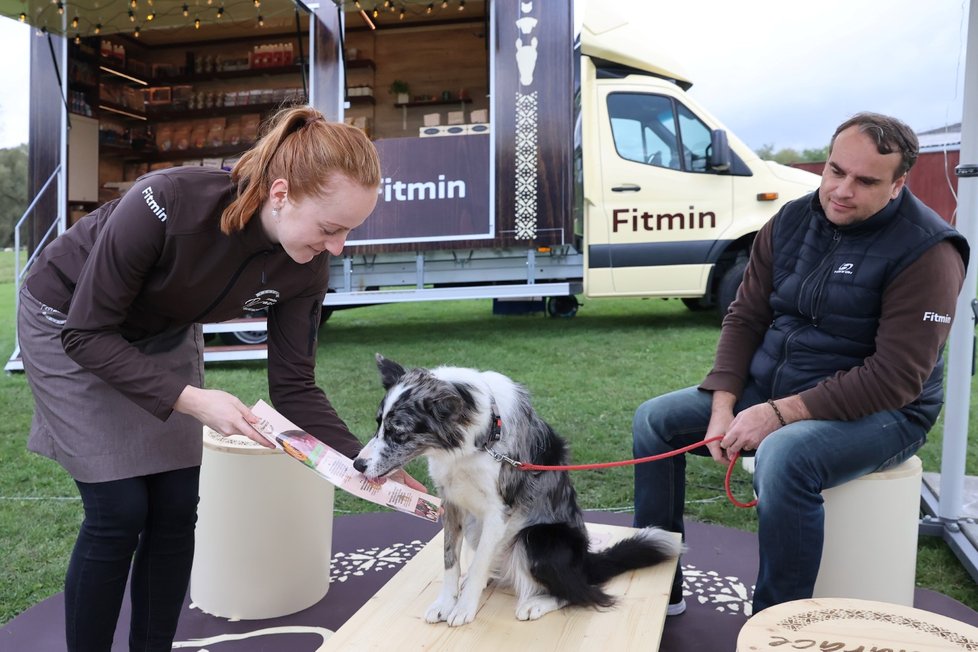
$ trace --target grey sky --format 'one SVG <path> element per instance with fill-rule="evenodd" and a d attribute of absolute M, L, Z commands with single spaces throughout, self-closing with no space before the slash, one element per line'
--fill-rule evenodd
<path fill-rule="evenodd" d="M 753 149 L 771 143 L 776 149 L 824 147 L 836 125 L 859 110 L 871 110 L 896 115 L 920 132 L 961 121 L 968 0 L 823 0 L 816 2 L 805 0 L 686 0 L 680 3 L 657 0 L 590 0 L 614 8 L 647 26 L 649 35 L 682 64 L 695 83 L 691 94 Z M 0 81 L 4 90 L 0 97 L 0 148 L 16 145 L 27 139 L 28 40 L 33 31 L 13 20 L 0 18 Z"/>

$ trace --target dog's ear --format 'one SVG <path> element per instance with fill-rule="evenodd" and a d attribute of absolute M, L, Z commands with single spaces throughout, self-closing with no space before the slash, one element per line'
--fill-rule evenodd
<path fill-rule="evenodd" d="M 396 362 L 387 359 L 377 352 L 375 356 L 378 369 L 380 373 L 382 384 L 385 390 L 388 390 L 398 382 L 405 373 L 404 368 Z"/>
<path fill-rule="evenodd" d="M 425 402 L 424 407 L 435 419 L 442 423 L 448 423 L 453 421 L 458 418 L 462 410 L 463 402 L 460 396 L 451 390 L 444 388 Z"/>

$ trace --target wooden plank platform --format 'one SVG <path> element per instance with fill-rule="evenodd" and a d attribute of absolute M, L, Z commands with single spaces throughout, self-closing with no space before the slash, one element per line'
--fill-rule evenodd
<path fill-rule="evenodd" d="M 518 621 L 515 616 L 515 596 L 491 586 L 484 591 L 479 611 L 473 623 L 459 627 L 450 627 L 444 623 L 430 624 L 424 621 L 424 612 L 441 590 L 443 569 L 443 535 L 440 531 L 400 572 L 377 593 L 330 638 L 320 651 L 415 650 L 454 652 L 496 652 L 501 649 L 541 652 L 549 650 L 640 650 L 652 652 L 658 649 L 665 620 L 666 609 L 676 564 L 675 560 L 618 576 L 604 587 L 619 600 L 616 606 L 604 611 L 570 607 L 548 614 L 535 621 Z M 632 528 L 608 525 L 587 524 L 594 547 L 604 547 L 635 532 Z M 463 555 L 463 569 L 469 558 Z"/>

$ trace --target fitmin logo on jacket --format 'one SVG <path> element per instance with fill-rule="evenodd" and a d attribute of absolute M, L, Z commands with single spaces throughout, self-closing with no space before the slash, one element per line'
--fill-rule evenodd
<path fill-rule="evenodd" d="M 280 295 L 279 291 L 271 289 L 265 289 L 257 292 L 255 296 L 247 300 L 243 305 L 244 310 L 250 312 L 254 312 L 266 309 L 274 305 L 279 301 Z"/>
<path fill-rule="evenodd" d="M 150 210 L 161 222 L 165 222 L 167 219 L 167 215 L 165 209 L 159 204 L 158 204 L 153 195 L 152 187 L 147 187 L 142 192 L 145 201 Z"/>

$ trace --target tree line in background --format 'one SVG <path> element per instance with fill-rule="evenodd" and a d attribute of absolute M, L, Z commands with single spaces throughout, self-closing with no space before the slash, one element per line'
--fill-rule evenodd
<path fill-rule="evenodd" d="M 15 224 L 23 214 L 28 204 L 27 189 L 27 175 L 28 147 L 26 143 L 12 148 L 0 149 L 0 247 L 13 247 L 13 233 Z"/>
<path fill-rule="evenodd" d="M 766 144 L 755 151 L 761 159 L 770 160 L 787 165 L 800 162 L 823 162 L 827 160 L 829 152 L 829 146 L 817 149 L 805 149 L 800 152 L 791 148 L 785 148 L 775 151 L 773 145 Z"/>
<path fill-rule="evenodd" d="M 13 148 L 0 149 L 0 247 L 11 247 L 13 243 L 13 227 L 23 214 L 28 204 L 27 189 L 27 175 L 28 145 L 24 144 Z M 790 148 L 775 150 L 773 145 L 765 145 L 755 151 L 763 159 L 785 164 L 800 162 L 817 162 L 826 160 L 828 155 L 828 146 L 820 149 L 806 149 L 800 152 Z"/>

